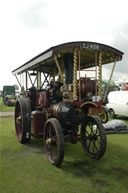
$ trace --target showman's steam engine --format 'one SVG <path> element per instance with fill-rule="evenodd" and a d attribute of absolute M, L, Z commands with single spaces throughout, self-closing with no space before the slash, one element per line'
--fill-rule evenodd
<path fill-rule="evenodd" d="M 16 77 L 22 89 L 22 92 L 16 103 L 15 114 L 15 120 L 16 134 L 17 138 L 20 143 L 29 143 L 32 135 L 35 138 L 43 138 L 44 147 L 49 161 L 52 164 L 58 166 L 62 163 L 64 156 L 64 142 L 69 141 L 73 144 L 81 141 L 84 150 L 92 159 L 100 159 L 104 154 L 106 150 L 106 135 L 102 123 L 107 121 L 108 117 L 106 109 L 102 105 L 102 81 L 102 65 L 114 62 L 114 67 L 116 61 L 121 61 L 123 53 L 116 49 L 106 45 L 89 42 L 70 42 L 72 43 L 67 43 L 56 46 L 49 49 L 35 57 L 20 67 L 13 71 L 13 73 Z M 107 88 L 106 93 L 107 95 Z"/>

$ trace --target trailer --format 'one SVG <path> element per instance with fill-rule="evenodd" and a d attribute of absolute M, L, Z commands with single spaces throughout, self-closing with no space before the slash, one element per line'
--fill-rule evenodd
<path fill-rule="evenodd" d="M 105 122 L 107 118 L 107 113 L 105 109 L 102 105 L 103 100 L 102 93 L 102 65 L 106 64 L 113 63 L 112 74 L 111 72 L 109 83 L 111 80 L 112 75 L 116 63 L 122 59 L 123 53 L 115 48 L 103 44 L 92 42 L 81 41 L 77 42 L 70 42 L 54 46 L 33 58 L 21 66 L 11 72 L 16 78 L 23 91 L 22 94 L 16 103 L 15 114 L 15 122 L 16 136 L 18 141 L 23 144 L 25 143 L 29 143 L 32 136 L 36 138 L 42 138 L 46 154 L 50 163 L 56 166 L 60 166 L 64 158 L 64 143 L 68 141 L 75 145 L 79 140 L 80 141 L 84 150 L 90 158 L 98 160 L 105 154 L 107 142 L 106 135 L 102 122 Z M 23 86 L 22 75 L 25 82 Z M 86 75 L 90 72 L 90 76 Z M 108 89 L 106 87 L 106 95 Z"/>

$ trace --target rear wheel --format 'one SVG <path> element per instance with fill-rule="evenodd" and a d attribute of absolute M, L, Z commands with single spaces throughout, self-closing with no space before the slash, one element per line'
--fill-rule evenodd
<path fill-rule="evenodd" d="M 62 128 L 58 120 L 54 118 L 50 118 L 50 120 L 49 118 L 45 124 L 44 131 L 44 146 L 49 162 L 54 165 L 58 166 L 62 163 L 64 156 L 64 140 L 62 130 Z"/>
<path fill-rule="evenodd" d="M 89 116 L 85 117 L 85 121 L 84 119 L 81 126 L 81 131 L 82 143 L 84 151 L 88 154 L 88 156 L 92 158 L 97 160 L 101 158 L 104 154 L 106 150 L 106 135 L 103 127 L 101 121 L 97 118 L 93 116 Z"/>
<path fill-rule="evenodd" d="M 104 123 L 108 122 L 108 113 L 106 109 L 105 110 L 104 114 L 100 115 L 101 122 Z"/>
<path fill-rule="evenodd" d="M 17 100 L 15 110 L 15 123 L 16 135 L 17 139 L 19 142 L 25 144 L 23 143 L 28 143 L 30 142 L 31 132 L 31 126 L 30 128 L 31 122 L 31 110 L 30 103 L 28 98 L 21 98 Z"/>

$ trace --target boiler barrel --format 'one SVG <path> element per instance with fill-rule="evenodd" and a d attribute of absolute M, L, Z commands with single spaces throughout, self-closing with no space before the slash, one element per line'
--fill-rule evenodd
<path fill-rule="evenodd" d="M 82 110 L 77 106 L 71 103 L 67 102 L 62 102 L 60 103 L 59 103 L 55 105 L 52 106 L 52 112 L 53 116 L 57 118 L 61 123 L 66 124 L 79 125 L 81 122 L 84 116 L 84 114 Z"/>
<path fill-rule="evenodd" d="M 94 94 L 96 89 L 96 85 L 95 81 L 85 77 L 86 78 L 81 78 L 80 81 L 80 87 L 81 97 L 83 98 L 87 97 L 90 92 L 93 96 Z M 79 89 L 79 81 L 78 83 L 78 91 Z M 79 95 L 79 92 L 78 93 Z"/>

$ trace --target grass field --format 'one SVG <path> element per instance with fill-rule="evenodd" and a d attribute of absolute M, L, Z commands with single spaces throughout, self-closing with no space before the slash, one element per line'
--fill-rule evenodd
<path fill-rule="evenodd" d="M 17 142 L 15 135 L 14 122 L 14 118 L 1 118 L 0 121 L 0 188 L 0 193 L 5 193 L 69 193 L 126 193 L 128 186 L 128 134 L 108 135 L 107 138 L 107 150 L 103 158 L 98 161 L 89 159 L 84 152 L 80 143 L 73 145 L 69 144 L 65 144 L 65 157 L 61 167 L 57 168 L 53 166 L 48 162 L 45 154 L 44 153 L 43 144 L 42 140 L 38 140 L 32 139 L 30 145 L 23 145 Z"/>

